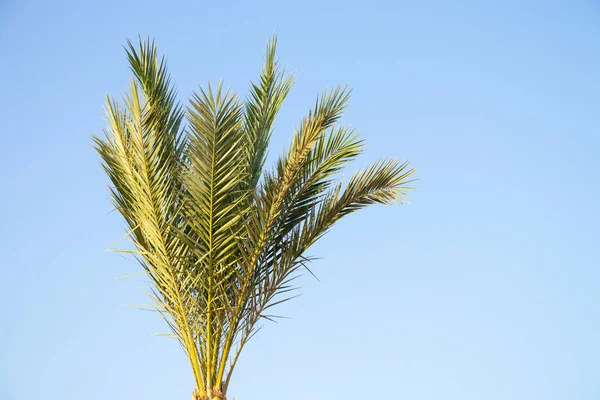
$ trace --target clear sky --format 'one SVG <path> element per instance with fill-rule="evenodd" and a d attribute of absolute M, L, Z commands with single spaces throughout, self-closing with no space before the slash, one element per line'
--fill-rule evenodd
<path fill-rule="evenodd" d="M 176 341 L 150 335 L 168 331 L 159 316 L 126 305 L 146 302 L 144 277 L 114 278 L 140 270 L 136 264 L 104 250 L 125 233 L 119 214 L 111 213 L 107 185 L 89 136 L 102 128 L 104 95 L 121 96 L 131 78 L 122 46 L 128 38 L 151 35 L 168 57 L 172 76 L 183 99 L 200 84 L 221 79 L 244 94 L 259 71 L 267 35 L 278 32 L 281 61 L 297 73 L 297 83 L 277 120 L 271 159 L 288 143 L 293 129 L 324 87 L 348 83 L 355 91 L 344 120 L 363 132 L 368 147 L 356 168 L 383 155 L 403 156 L 418 166 L 418 189 L 407 207 L 375 207 L 347 218 L 310 252 L 322 258 L 311 266 L 321 282 L 304 276 L 302 296 L 278 310 L 290 318 L 268 326 L 248 344 L 229 392 L 239 400 L 371 399 L 450 400 L 592 400 L 600 398 L 600 263 L 598 259 L 600 174 L 600 5 L 595 1 L 404 2 L 302 1 L 253 2 L 55 1 L 0 0 L 0 211 L 0 304 L 0 399 L 94 400 L 189 399 L 193 384 L 187 362 Z"/>

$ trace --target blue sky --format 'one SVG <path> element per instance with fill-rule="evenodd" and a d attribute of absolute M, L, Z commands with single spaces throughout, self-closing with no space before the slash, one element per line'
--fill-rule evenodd
<path fill-rule="evenodd" d="M 288 143 L 293 129 L 324 87 L 348 83 L 355 91 L 344 121 L 361 130 L 368 149 L 355 168 L 388 154 L 410 159 L 419 169 L 418 189 L 407 207 L 375 207 L 347 218 L 310 252 L 322 258 L 311 266 L 321 281 L 302 277 L 302 296 L 278 310 L 291 318 L 265 327 L 244 352 L 229 393 L 240 400 L 353 399 L 467 400 L 600 399 L 600 271 L 598 262 L 600 173 L 600 7 L 595 1 L 415 2 L 231 2 L 9 1 L 0 2 L 0 114 L 2 141 L 0 164 L 1 255 L 0 398 L 10 400 L 38 398 L 61 400 L 188 399 L 193 388 L 192 375 L 176 341 L 150 335 L 168 330 L 158 316 L 126 305 L 144 302 L 144 278 L 114 279 L 139 269 L 135 263 L 104 251 L 124 233 L 120 216 L 111 212 L 105 179 L 89 136 L 102 128 L 104 95 L 121 96 L 130 78 L 122 46 L 128 38 L 151 34 L 168 57 L 171 73 L 183 99 L 200 84 L 221 79 L 243 94 L 259 72 L 266 39 L 273 31 L 279 35 L 279 57 L 297 76 L 297 83 L 277 120 L 271 159 Z"/>

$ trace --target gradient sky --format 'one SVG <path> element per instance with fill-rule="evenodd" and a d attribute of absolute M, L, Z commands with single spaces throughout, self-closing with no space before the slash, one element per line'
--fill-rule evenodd
<path fill-rule="evenodd" d="M 271 159 L 288 143 L 294 128 L 325 86 L 348 83 L 355 91 L 344 121 L 364 132 L 368 149 L 355 168 L 386 154 L 404 157 L 415 163 L 420 181 L 409 206 L 375 207 L 347 218 L 309 253 L 322 258 L 311 266 L 321 282 L 303 276 L 301 297 L 279 308 L 279 313 L 291 317 L 266 326 L 246 347 L 229 392 L 239 400 L 374 399 L 446 400 L 591 400 L 600 399 L 600 283 L 598 198 L 600 194 L 600 6 L 596 1 L 412 2 L 232 2 L 0 1 L 0 134 L 0 211 L 0 269 L 0 398 L 8 400 L 146 400 L 189 399 L 194 384 L 185 358 L 176 341 L 150 335 L 168 331 L 160 317 L 127 305 L 146 302 L 144 277 L 114 278 L 140 270 L 135 263 L 104 251 L 125 233 L 119 214 L 111 213 L 107 185 L 89 136 L 102 128 L 104 95 L 121 96 L 130 78 L 122 45 L 139 34 L 156 37 L 159 50 L 167 54 L 172 76 L 183 99 L 200 84 L 221 79 L 243 94 L 259 72 L 267 35 L 278 32 L 281 62 L 297 73 L 297 82 L 276 123 Z"/>

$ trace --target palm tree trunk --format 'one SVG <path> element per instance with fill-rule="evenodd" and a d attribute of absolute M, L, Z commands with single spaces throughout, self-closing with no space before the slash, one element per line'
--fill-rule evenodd
<path fill-rule="evenodd" d="M 209 390 L 209 392 L 207 393 L 203 393 L 198 390 L 195 390 L 192 394 L 192 400 L 227 400 L 226 396 L 218 389 L 212 389 L 214 390 Z"/>

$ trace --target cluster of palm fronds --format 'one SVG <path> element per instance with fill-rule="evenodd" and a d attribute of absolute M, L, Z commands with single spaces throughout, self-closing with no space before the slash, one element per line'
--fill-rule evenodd
<path fill-rule="evenodd" d="M 185 109 L 177 102 L 163 58 L 159 60 L 153 41 L 141 41 L 138 47 L 130 43 L 126 49 L 134 79 L 122 105 L 109 98 L 107 102 L 107 125 L 104 138 L 93 138 L 113 186 L 111 191 L 115 207 L 124 216 L 136 250 L 132 252 L 139 260 L 152 284 L 152 296 L 157 309 L 164 317 L 189 358 L 197 387 L 196 398 L 224 398 L 232 373 L 241 350 L 255 332 L 260 318 L 270 319 L 268 309 L 291 297 L 292 280 L 308 260 L 303 253 L 341 217 L 373 203 L 389 204 L 403 201 L 412 172 L 407 163 L 388 158 L 354 174 L 345 186 L 340 182 L 339 171 L 362 151 L 362 141 L 354 131 L 337 124 L 349 98 L 349 92 L 342 87 L 324 93 L 298 127 L 288 151 L 280 156 L 274 168 L 263 170 L 274 119 L 293 84 L 293 78 L 279 68 L 275 56 L 276 40 L 269 41 L 260 80 L 252 85 L 247 99 L 242 100 L 221 85 L 194 93 Z"/>

